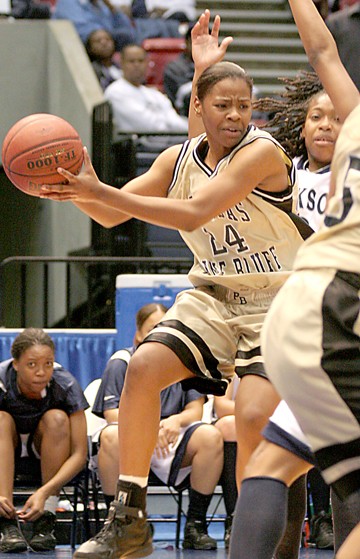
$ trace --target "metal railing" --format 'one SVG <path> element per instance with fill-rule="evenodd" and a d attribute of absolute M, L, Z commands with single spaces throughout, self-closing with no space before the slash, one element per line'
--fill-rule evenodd
<path fill-rule="evenodd" d="M 50 300 L 50 295 L 54 295 L 53 277 L 54 273 L 52 267 L 57 265 L 56 278 L 56 291 L 63 286 L 65 293 L 56 293 L 57 297 L 64 299 L 64 309 L 61 327 L 68 328 L 94 328 L 99 319 L 99 312 L 103 311 L 99 306 L 99 292 L 107 294 L 114 302 L 116 275 L 124 273 L 170 273 L 182 274 L 187 273 L 192 264 L 192 260 L 187 257 L 173 257 L 169 258 L 147 257 L 83 256 L 57 257 L 15 256 L 4 259 L 0 264 L 0 325 L 13 328 L 33 326 L 29 321 L 29 298 L 34 296 L 29 290 L 29 285 L 34 283 L 34 272 L 38 291 L 35 303 L 41 322 L 38 326 L 45 328 L 57 327 L 49 320 Z M 78 281 L 78 275 L 73 273 L 75 267 L 81 270 L 82 278 L 87 288 L 87 296 L 83 308 L 81 325 L 74 317 L 74 310 L 73 293 L 79 287 L 74 284 Z M 18 319 L 16 324 L 7 324 L 6 313 L 6 307 L 11 307 L 12 303 L 20 306 L 17 313 Z M 115 313 L 111 309 L 112 314 L 110 318 L 115 324 Z M 63 269 L 59 278 L 59 269 L 58 265 L 62 265 Z M 113 327 L 113 324 L 107 324 L 101 327 Z"/>

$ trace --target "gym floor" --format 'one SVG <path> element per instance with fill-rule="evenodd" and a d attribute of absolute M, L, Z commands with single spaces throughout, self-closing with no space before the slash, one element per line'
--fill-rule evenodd
<path fill-rule="evenodd" d="M 155 542 L 155 550 L 151 556 L 152 559 L 226 559 L 227 555 L 225 551 L 224 547 L 219 547 L 217 551 L 200 551 L 196 552 L 191 550 L 176 550 L 172 542 Z M 72 555 L 72 549 L 68 546 L 58 546 L 54 552 L 40 553 L 36 553 L 36 559 L 71 559 Z M 333 551 L 323 551 L 310 548 L 300 550 L 300 559 L 332 559 L 334 554 Z M 35 556 L 35 553 L 27 552 L 29 553 L 9 554 L 0 553 L 1 559 L 9 558 L 14 559 L 29 559 Z"/>

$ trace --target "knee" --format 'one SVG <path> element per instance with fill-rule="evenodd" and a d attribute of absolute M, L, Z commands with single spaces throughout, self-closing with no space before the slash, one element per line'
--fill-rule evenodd
<path fill-rule="evenodd" d="M 162 372 L 152 365 L 152 361 L 149 357 L 146 352 L 137 350 L 132 357 L 129 364 L 126 374 L 126 380 L 124 388 L 127 392 L 134 391 L 138 394 L 140 389 L 145 392 L 153 392 L 157 391 L 160 392 L 165 386 L 165 380 Z"/>
<path fill-rule="evenodd" d="M 224 443 L 222 435 L 220 431 L 211 425 L 203 425 L 198 428 L 199 434 L 198 442 L 198 446 L 199 450 L 202 450 L 209 454 L 212 454 L 214 457 L 218 455 L 222 455 L 223 451 Z"/>
<path fill-rule="evenodd" d="M 229 415 L 223 417 L 217 421 L 215 425 L 222 435 L 223 440 L 227 442 L 236 442 L 236 436 L 235 415 Z"/>
<path fill-rule="evenodd" d="M 50 432 L 57 438 L 60 436 L 68 435 L 70 432 L 70 423 L 68 415 L 62 410 L 58 409 L 53 409 L 47 411 L 42 417 L 39 423 L 40 429 L 44 432 Z"/>
<path fill-rule="evenodd" d="M 118 429 L 117 425 L 110 425 L 105 427 L 101 434 L 100 440 L 100 444 L 99 453 L 103 453 L 106 456 L 117 456 L 118 452 Z"/>
<path fill-rule="evenodd" d="M 4 411 L 0 411 L 0 432 L 2 433 L 11 432 L 15 431 L 15 422 L 11 415 L 8 413 Z"/>
<path fill-rule="evenodd" d="M 241 409 L 236 418 L 236 425 L 238 430 L 244 430 L 247 432 L 259 432 L 266 424 L 268 420 L 268 415 L 264 411 L 261 405 L 259 405 L 255 402 L 247 402 Z"/>

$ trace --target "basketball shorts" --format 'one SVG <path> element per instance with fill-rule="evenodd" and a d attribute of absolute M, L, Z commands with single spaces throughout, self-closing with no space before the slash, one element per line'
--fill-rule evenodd
<path fill-rule="evenodd" d="M 315 464 L 315 458 L 306 438 L 292 412 L 284 400 L 282 400 L 277 407 L 263 431 L 262 434 L 265 439 L 289 451 L 300 458 L 313 465 Z"/>
<path fill-rule="evenodd" d="M 196 422 L 185 428 L 182 428 L 175 444 L 169 446 L 169 452 L 165 457 L 157 455 L 155 450 L 151 459 L 151 469 L 162 482 L 175 488 L 181 485 L 190 474 L 191 470 L 191 466 L 187 467 L 181 467 L 182 462 L 185 454 L 187 445 L 191 436 L 195 430 L 203 424 L 202 422 Z"/>
<path fill-rule="evenodd" d="M 184 291 L 178 294 L 174 304 L 156 328 L 149 333 L 143 343 L 155 341 L 166 345 L 173 350 L 188 369 L 197 375 L 197 379 L 183 381 L 184 386 L 191 387 L 208 394 L 223 395 L 231 378 L 235 373 L 240 377 L 249 374 L 265 376 L 263 360 L 260 350 L 260 331 L 269 305 L 264 298 L 257 302 L 248 293 L 246 298 L 237 292 L 217 286 L 207 286 Z"/>
<path fill-rule="evenodd" d="M 325 480 L 343 499 L 360 488 L 360 334 L 359 301 L 360 275 L 331 269 L 298 271 L 290 277 L 275 299 L 266 318 L 262 334 L 262 346 L 268 375 L 281 396 L 289 405 L 315 454 L 317 465 L 321 469 Z"/>
<path fill-rule="evenodd" d="M 35 447 L 33 439 L 35 433 L 28 433 L 26 434 L 19 434 L 19 443 L 15 451 L 15 458 L 18 459 L 27 458 L 36 459 L 40 459 L 40 456 Z"/>
<path fill-rule="evenodd" d="M 191 466 L 182 468 L 181 466 L 186 450 L 187 445 L 193 432 L 200 426 L 204 424 L 204 422 L 199 421 L 181 429 L 177 440 L 174 445 L 170 445 L 168 454 L 164 457 L 160 456 L 154 451 L 151 460 L 151 469 L 162 482 L 176 488 L 182 485 L 191 472 Z M 111 422 L 103 427 L 97 435 L 96 444 L 96 451 L 91 458 L 91 469 L 98 472 L 98 452 L 101 442 L 101 432 L 110 425 L 118 426 L 118 422 Z"/>

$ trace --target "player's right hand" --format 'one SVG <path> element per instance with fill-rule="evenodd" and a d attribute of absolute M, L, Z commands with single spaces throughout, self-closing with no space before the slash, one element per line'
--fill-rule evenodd
<path fill-rule="evenodd" d="M 61 176 L 66 180 L 52 185 L 43 185 L 40 190 L 40 198 L 49 199 L 57 201 L 72 201 L 87 202 L 96 200 L 101 190 L 101 184 L 96 174 L 91 162 L 90 157 L 86 148 L 84 148 L 84 164 L 80 173 L 76 175 L 60 167 L 57 170 L 61 180 Z"/>
<path fill-rule="evenodd" d="M 15 508 L 13 504 L 10 502 L 8 498 L 1 496 L 0 497 L 0 516 L 2 516 L 8 519 L 12 519 L 16 518 L 17 513 Z"/>

